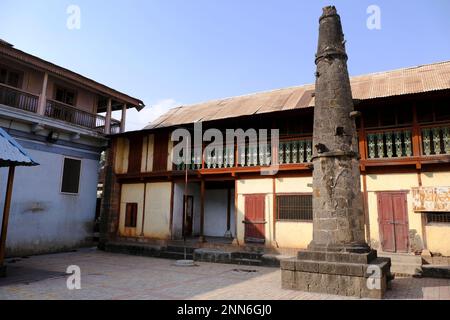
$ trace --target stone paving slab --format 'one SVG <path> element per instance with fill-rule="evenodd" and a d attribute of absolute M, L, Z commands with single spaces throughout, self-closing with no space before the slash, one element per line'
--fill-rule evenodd
<path fill-rule="evenodd" d="M 245 300 L 253 299 L 258 300 L 323 300 L 352 299 L 345 297 L 281 289 L 281 277 L 279 268 L 254 267 L 225 264 L 197 263 L 197 267 L 177 267 L 172 260 L 107 253 L 93 249 L 83 249 L 76 252 L 37 256 L 26 259 L 18 259 L 13 263 L 8 263 L 8 278 L 0 278 L 0 299 L 48 299 L 52 300 L 65 299 L 93 300 L 106 299 L 126 300 L 130 299 L 155 300 L 161 299 L 176 300 L 186 299 L 209 300 L 226 300 L 230 299 Z M 386 299 L 437 299 L 450 300 L 450 279 L 410 278 L 398 278 L 393 281 L 393 289 L 387 292 Z M 81 269 L 81 290 L 68 290 L 66 284 L 68 275 L 64 274 L 68 265 L 78 265 Z"/>

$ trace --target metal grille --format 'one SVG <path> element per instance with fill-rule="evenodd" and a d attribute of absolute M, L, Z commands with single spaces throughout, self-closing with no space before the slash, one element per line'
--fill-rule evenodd
<path fill-rule="evenodd" d="M 445 223 L 450 224 L 450 213 L 427 213 L 426 215 L 427 219 L 427 223 Z"/>
<path fill-rule="evenodd" d="M 278 195 L 277 198 L 277 220 L 294 221 L 313 221 L 312 199 L 312 195 Z"/>

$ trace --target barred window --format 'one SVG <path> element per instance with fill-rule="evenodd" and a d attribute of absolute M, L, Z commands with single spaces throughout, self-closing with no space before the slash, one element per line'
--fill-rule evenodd
<path fill-rule="evenodd" d="M 279 195 L 276 197 L 277 207 L 277 220 L 286 221 L 313 221 L 312 199 L 312 195 Z"/>
<path fill-rule="evenodd" d="M 137 208 L 138 204 L 136 203 L 127 203 L 126 206 L 125 225 L 125 227 L 130 228 L 136 228 L 137 224 Z"/>
<path fill-rule="evenodd" d="M 426 213 L 427 223 L 441 223 L 450 224 L 450 212 L 445 212 L 441 213 Z"/>

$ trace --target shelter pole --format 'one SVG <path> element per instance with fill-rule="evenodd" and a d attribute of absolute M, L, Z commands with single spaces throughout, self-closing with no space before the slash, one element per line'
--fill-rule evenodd
<path fill-rule="evenodd" d="M 10 166 L 8 176 L 6 193 L 3 214 L 1 231 L 0 242 L 0 266 L 3 266 L 4 262 L 5 254 L 6 240 L 8 224 L 10 209 L 11 200 L 13 185 L 14 176 L 15 170 L 15 166 Z"/>

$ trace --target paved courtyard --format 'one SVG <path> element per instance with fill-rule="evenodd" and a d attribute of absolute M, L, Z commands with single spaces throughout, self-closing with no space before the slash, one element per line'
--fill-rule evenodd
<path fill-rule="evenodd" d="M 342 299 L 342 297 L 320 294 L 314 294 L 281 289 L 280 280 L 280 272 L 277 268 L 254 267 L 220 264 L 198 263 L 198 267 L 174 267 L 174 261 L 161 259 L 107 253 L 93 249 L 83 249 L 75 252 L 37 256 L 9 260 L 7 264 L 9 277 L 0 280 L 0 299 L 166 299 L 170 300 L 191 299 L 214 299 L 218 300 L 235 299 Z M 393 283 L 393 289 L 387 293 L 387 299 L 443 299 L 450 300 L 450 280 L 433 279 L 398 278 Z M 81 270 L 81 290 L 68 290 L 66 268 L 71 265 L 78 265 Z"/>

